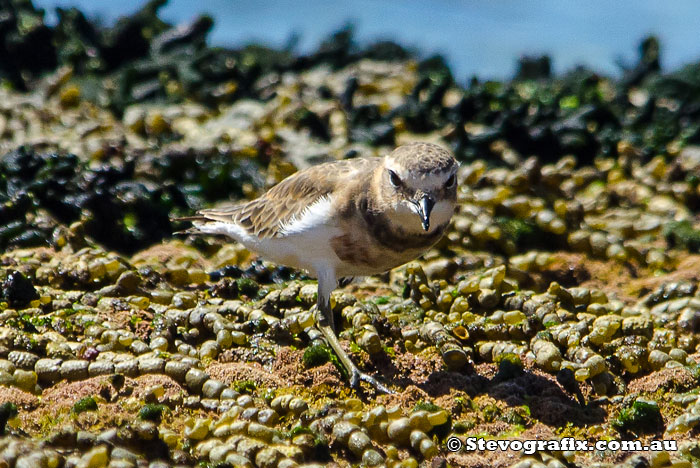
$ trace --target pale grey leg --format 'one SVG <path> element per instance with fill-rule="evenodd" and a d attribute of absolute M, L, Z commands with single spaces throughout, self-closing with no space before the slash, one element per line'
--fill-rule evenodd
<path fill-rule="evenodd" d="M 379 392 L 390 394 L 394 392 L 386 387 L 371 376 L 360 371 L 347 354 L 342 348 L 336 334 L 333 320 L 333 316 L 330 304 L 330 294 L 337 284 L 337 280 L 334 275 L 319 273 L 318 277 L 317 320 L 318 327 L 337 356 L 350 375 L 350 384 L 352 388 L 359 388 L 359 381 L 365 381 L 374 387 Z"/>

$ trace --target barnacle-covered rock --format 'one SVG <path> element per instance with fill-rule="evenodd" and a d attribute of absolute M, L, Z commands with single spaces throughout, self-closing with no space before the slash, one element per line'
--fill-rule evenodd
<path fill-rule="evenodd" d="M 605 438 L 613 428 L 634 433 L 657 413 L 645 398 L 654 397 L 672 435 L 697 429 L 696 369 L 699 319 L 697 268 L 700 153 L 694 119 L 697 64 L 673 74 L 659 71 L 658 42 L 645 41 L 640 64 L 618 81 L 582 69 L 553 77 L 547 60 L 524 60 L 514 81 L 458 83 L 439 56 L 420 61 L 395 43 L 358 46 L 346 28 L 309 54 L 252 46 L 236 50 L 213 48 L 206 43 L 212 20 L 204 16 L 174 28 L 157 17 L 162 0 L 155 0 L 111 27 L 95 23 L 76 9 L 59 9 L 57 25 L 48 25 L 29 1 L 1 5 L 0 77 L 13 85 L 0 88 L 0 376 L 6 400 L 1 407 L 0 457 L 13 466 L 193 466 L 197 464 L 277 467 L 341 465 L 406 466 L 453 464 L 444 435 L 477 433 L 497 439 L 547 427 L 562 436 L 578 437 L 582 429 Z M 452 149 L 460 160 L 457 212 L 444 237 L 420 259 L 385 275 L 355 282 L 332 293 L 331 303 L 341 342 L 362 370 L 383 380 L 400 395 L 379 397 L 370 390 L 354 393 L 314 323 L 317 285 L 300 272 L 262 262 L 238 244 L 211 237 L 170 239 L 172 231 L 188 228 L 171 220 L 219 202 L 248 200 L 295 171 L 323 161 L 385 155 L 387 147 L 416 139 L 434 141 Z M 573 452 L 551 454 L 540 451 L 518 464 L 556 467 L 575 462 Z M 653 453 L 651 466 L 670 465 L 675 455 Z M 438 397 L 446 409 L 430 407 L 429 397 Z M 70 413 L 76 402 L 91 411 Z M 691 459 L 694 449 L 682 448 L 682 456 Z"/>

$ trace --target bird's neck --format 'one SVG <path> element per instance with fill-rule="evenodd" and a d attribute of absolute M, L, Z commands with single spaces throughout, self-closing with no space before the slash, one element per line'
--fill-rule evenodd
<path fill-rule="evenodd" d="M 406 225 L 397 215 L 396 211 L 389 209 L 390 210 L 378 211 L 367 210 L 362 214 L 369 231 L 377 242 L 382 245 L 396 251 L 402 251 L 416 249 L 424 249 L 437 242 L 444 232 L 448 223 L 432 226 L 430 230 L 426 231 L 422 228 L 416 214 L 412 214 L 415 219 L 411 218 L 411 224 Z M 417 229 L 412 226 L 413 221 L 419 225 Z"/>

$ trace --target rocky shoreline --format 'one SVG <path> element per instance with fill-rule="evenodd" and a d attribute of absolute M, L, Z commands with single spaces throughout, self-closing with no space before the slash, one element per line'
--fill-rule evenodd
<path fill-rule="evenodd" d="M 47 26 L 31 2 L 0 3 L 0 373 L 0 467 L 119 467 L 464 466 L 614 466 L 689 467 L 699 464 L 700 380 L 700 63 L 667 74 L 659 69 L 659 43 L 652 37 L 640 44 L 640 62 L 617 81 L 583 68 L 552 77 L 547 58 L 524 58 L 512 81 L 458 83 L 441 57 L 421 59 L 393 42 L 357 47 L 349 29 L 337 32 L 309 55 L 254 46 L 232 51 L 206 46 L 209 17 L 176 28 L 158 19 L 159 0 L 108 28 L 88 20 L 76 9 L 60 11 L 58 26 Z M 397 395 L 375 395 L 369 387 L 353 392 L 313 322 L 316 283 L 300 272 L 260 262 L 241 247 L 216 238 L 176 238 L 174 218 L 220 202 L 251 198 L 295 171 L 321 161 L 383 154 L 395 146 L 415 139 L 436 142 L 452 149 L 461 161 L 457 215 L 446 237 L 419 261 L 338 290 L 332 300 L 343 343 L 359 365 L 397 391 Z M 451 436 L 525 440 L 569 437 L 624 440 L 677 440 L 678 452 L 450 452 L 445 443 Z"/>

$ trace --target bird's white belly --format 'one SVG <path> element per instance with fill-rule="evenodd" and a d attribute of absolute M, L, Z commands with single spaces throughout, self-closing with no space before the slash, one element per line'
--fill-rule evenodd
<path fill-rule="evenodd" d="M 315 275 L 317 268 L 330 266 L 336 267 L 339 261 L 330 246 L 330 239 L 337 235 L 337 230 L 329 227 L 317 229 L 301 234 L 292 234 L 284 237 L 265 239 L 250 247 L 264 258 L 276 263 L 299 269 L 304 269 Z"/>
<path fill-rule="evenodd" d="M 203 223 L 197 226 L 201 231 L 214 234 L 224 234 L 236 240 L 252 251 L 264 258 L 275 263 L 299 269 L 303 269 L 314 275 L 320 270 L 336 270 L 341 262 L 331 247 L 331 239 L 340 235 L 341 231 L 334 221 L 332 214 L 332 201 L 330 197 L 322 197 L 306 209 L 300 216 L 293 218 L 282 224 L 279 236 L 261 238 L 251 234 L 240 226 L 234 223 L 217 222 L 211 223 Z"/>
<path fill-rule="evenodd" d="M 388 251 L 369 242 L 366 248 L 358 249 L 358 255 L 367 255 L 376 260 L 371 264 L 360 262 L 350 262 L 341 260 L 334 249 L 332 241 L 345 233 L 342 229 L 331 227 L 326 227 L 322 229 L 315 229 L 302 235 L 289 235 L 283 238 L 266 239 L 248 248 L 257 252 L 264 258 L 272 262 L 299 269 L 303 269 L 315 276 L 319 268 L 329 269 L 335 272 L 338 277 L 351 276 L 368 276 L 384 272 L 419 257 L 425 251 L 415 249 L 400 251 Z"/>
<path fill-rule="evenodd" d="M 308 271 L 314 275 L 320 266 L 337 266 L 340 261 L 330 246 L 330 240 L 338 234 L 338 229 L 327 225 L 319 226 L 297 233 L 290 233 L 280 237 L 259 238 L 248 233 L 241 227 L 231 223 L 216 222 L 204 224 L 200 227 L 201 230 L 211 234 L 222 234 L 232 238 L 244 245 L 247 249 L 274 263 Z"/>

